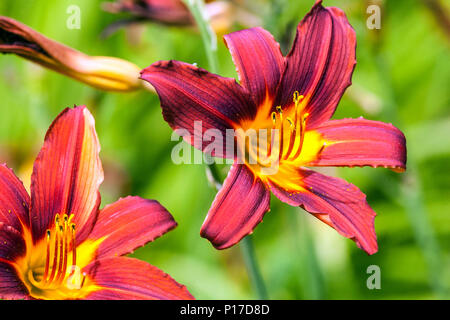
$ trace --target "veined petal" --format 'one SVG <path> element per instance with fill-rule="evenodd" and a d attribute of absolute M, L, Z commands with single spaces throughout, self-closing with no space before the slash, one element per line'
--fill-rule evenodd
<path fill-rule="evenodd" d="M 15 175 L 12 170 L 3 164 L 0 164 L 0 224 L 3 223 L 10 226 L 23 233 L 23 226 L 29 227 L 29 214 L 30 198 L 22 183 Z"/>
<path fill-rule="evenodd" d="M 355 186 L 341 179 L 327 176 L 307 169 L 298 169 L 297 174 L 298 186 L 295 190 L 285 189 L 279 181 L 275 182 L 269 180 L 269 184 L 273 193 L 282 201 L 294 206 L 300 206 L 321 220 L 337 230 L 340 234 L 355 241 L 358 246 L 369 254 L 376 253 L 378 249 L 374 227 L 374 220 L 376 213 L 371 209 L 366 200 L 366 196 Z"/>
<path fill-rule="evenodd" d="M 251 233 L 256 226 L 262 221 L 264 215 L 270 208 L 270 193 L 260 178 L 255 176 L 251 170 L 245 165 L 234 164 L 231 168 L 222 188 L 218 193 L 209 211 L 201 230 L 201 236 L 210 240 L 214 247 L 218 249 L 224 249 L 230 247 L 239 242 L 242 238 Z"/>
<path fill-rule="evenodd" d="M 403 171 L 406 167 L 406 140 L 404 134 L 393 125 L 377 121 L 366 120 L 367 119 L 347 119 L 326 121 L 314 130 L 321 134 L 324 141 L 326 141 L 324 147 L 316 159 L 305 165 L 309 166 L 384 166 L 399 171 Z"/>
<path fill-rule="evenodd" d="M 304 103 L 306 107 L 305 112 L 309 113 L 307 121 L 307 127 L 312 128 L 329 119 L 333 114 L 345 90 L 351 83 L 351 78 L 356 62 L 355 56 L 356 46 L 356 35 L 342 10 L 333 7 L 323 8 L 321 0 L 318 0 L 311 10 L 299 24 L 293 46 L 287 57 L 286 67 L 284 71 L 275 106 L 289 107 L 293 105 L 292 98 L 295 91 L 305 96 Z"/>
<path fill-rule="evenodd" d="M 269 32 L 259 27 L 247 29 L 231 33 L 224 36 L 225 42 L 233 58 L 239 76 L 240 84 L 248 90 L 254 99 L 256 106 L 261 106 L 268 98 L 269 102 L 275 98 L 276 90 L 280 80 L 282 71 L 284 68 L 284 58 L 280 50 L 280 46 Z"/>
<path fill-rule="evenodd" d="M 155 267 L 145 262 L 136 259 L 123 257 L 101 259 L 93 262 L 83 270 L 93 283 L 93 292 L 85 298 L 87 299 L 98 300 L 132 300 L 190 300 L 194 298 L 188 291 L 185 286 L 181 285 L 174 280 L 167 274 Z"/>
<path fill-rule="evenodd" d="M 90 113 L 84 106 L 66 109 L 58 116 L 49 129 L 46 135 L 44 144 L 35 162 L 31 182 L 31 219 L 33 239 L 35 242 L 44 236 L 46 230 L 53 224 L 56 214 L 74 214 L 74 220 L 77 230 L 77 242 L 80 243 L 92 229 L 100 201 L 98 189 L 103 180 L 103 171 L 99 156 L 100 146 L 95 129 L 94 119 Z"/>
<path fill-rule="evenodd" d="M 100 211 L 94 227 L 87 240 L 94 240 L 105 238 L 100 244 L 95 257 L 99 259 L 104 257 L 125 255 L 153 240 L 176 227 L 176 223 L 170 213 L 161 205 L 157 201 L 144 199 L 137 197 L 127 197 L 107 206 Z"/>
<path fill-rule="evenodd" d="M 11 264 L 4 262 L 0 258 L 0 299 L 25 299 L 29 298 L 28 291 L 26 287 L 22 282 L 19 277 L 15 268 Z"/>
<path fill-rule="evenodd" d="M 209 129 L 216 129 L 221 133 L 224 141 L 219 143 L 222 149 L 212 155 L 220 157 L 234 157 L 233 150 L 228 150 L 225 142 L 226 130 L 236 128 L 241 120 L 252 119 L 256 113 L 256 108 L 248 92 L 233 79 L 221 77 L 186 63 L 171 60 L 157 62 L 142 71 L 141 78 L 154 86 L 160 98 L 164 118 L 174 130 L 179 129 L 189 130 L 190 136 L 186 140 L 193 145 L 202 149 L 211 143 L 204 140 L 202 145 L 196 146 L 194 139 L 200 139 L 203 133 Z M 195 130 L 195 122 L 201 123 L 201 130 Z"/>
<path fill-rule="evenodd" d="M 23 239 L 22 234 L 11 226 L 7 226 L 2 222 L 0 222 L 0 299 L 23 299 L 27 297 L 28 292 L 25 286 L 19 278 L 16 268 L 14 267 L 16 259 L 22 257 L 26 252 L 25 240 Z"/>
<path fill-rule="evenodd" d="M 22 234 L 11 226 L 6 225 L 0 221 L 0 261 L 7 262 L 15 262 L 19 258 L 26 254 L 26 246 L 25 241 Z"/>

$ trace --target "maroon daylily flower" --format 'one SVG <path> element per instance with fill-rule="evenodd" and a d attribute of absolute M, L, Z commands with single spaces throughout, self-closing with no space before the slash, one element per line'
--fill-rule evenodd
<path fill-rule="evenodd" d="M 53 123 L 47 133 L 44 144 L 34 164 L 30 197 L 21 182 L 6 165 L 0 165 L 0 298 L 7 299 L 193 299 L 187 289 L 160 270 L 142 261 L 122 256 L 153 240 L 177 226 L 170 213 L 156 201 L 133 197 L 123 198 L 99 211 L 100 199 L 98 189 L 103 180 L 103 171 L 99 156 L 100 146 L 95 130 L 93 118 L 85 106 L 64 110 Z"/>
<path fill-rule="evenodd" d="M 223 249 L 234 245 L 253 230 L 269 209 L 270 191 L 283 202 L 302 207 L 346 237 L 353 239 L 359 247 L 371 255 L 378 250 L 374 226 L 375 213 L 366 202 L 366 196 L 355 186 L 341 179 L 327 176 L 306 168 L 312 166 L 381 166 L 402 172 L 406 167 L 406 141 L 402 132 L 390 124 L 362 119 L 330 120 L 345 90 L 350 85 L 355 63 L 356 36 L 345 15 L 339 8 L 324 8 L 319 0 L 299 24 L 292 49 L 286 57 L 281 54 L 279 46 L 270 33 L 261 28 L 252 28 L 225 35 L 225 41 L 231 53 L 239 75 L 240 85 L 233 79 L 224 78 L 188 64 L 176 61 L 157 62 L 142 71 L 142 77 L 155 87 L 160 98 L 164 117 L 173 129 L 187 129 L 192 137 L 186 140 L 192 143 L 209 129 L 219 130 L 225 138 L 228 129 L 240 130 L 272 130 L 267 138 L 269 149 L 247 144 L 238 140 L 238 147 L 246 150 L 244 159 L 228 152 L 232 147 L 213 148 L 212 156 L 234 158 L 235 162 L 214 201 L 201 230 L 201 235 L 210 240 L 216 248 Z M 248 160 L 262 150 L 267 158 L 275 154 L 278 166 L 275 173 L 266 174 L 267 164 L 259 159 L 256 163 Z M 202 132 L 194 131 L 194 121 L 202 121 Z M 209 142 L 200 146 L 203 151 Z M 278 139 L 272 132 L 279 132 Z"/>

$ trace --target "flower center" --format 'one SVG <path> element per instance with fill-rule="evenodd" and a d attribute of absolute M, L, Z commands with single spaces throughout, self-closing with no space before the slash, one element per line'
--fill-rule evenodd
<path fill-rule="evenodd" d="M 65 287 L 69 289 L 80 289 L 84 283 L 85 277 L 81 275 L 77 266 L 76 239 L 76 226 L 72 221 L 74 216 L 72 213 L 69 217 L 66 213 L 62 217 L 56 213 L 54 224 L 52 228 L 47 230 L 46 239 L 46 257 L 44 269 L 42 273 L 42 267 L 35 270 L 30 270 L 31 274 L 29 275 L 30 281 L 34 286 L 42 290 L 46 290 L 57 289 L 61 287 Z"/>
<path fill-rule="evenodd" d="M 283 117 L 283 111 L 280 105 L 276 107 L 276 112 L 272 112 L 271 117 L 273 122 L 270 148 L 269 155 L 270 157 L 271 152 L 276 152 L 279 160 L 293 160 L 299 157 L 302 149 L 305 134 L 306 120 L 310 113 L 304 113 L 304 109 L 301 103 L 305 97 L 296 90 L 293 95 L 294 108 L 291 114 L 292 116 Z"/>
<path fill-rule="evenodd" d="M 278 173 L 278 167 L 283 162 L 297 163 L 303 150 L 306 130 L 306 124 L 309 113 L 305 112 L 305 103 L 304 96 L 295 91 L 293 95 L 293 106 L 285 110 L 281 106 L 277 106 L 273 112 L 267 118 L 267 109 L 263 110 L 266 116 L 260 115 L 253 123 L 249 124 L 247 131 L 241 133 L 238 137 L 238 143 L 241 148 L 240 154 L 245 153 L 244 161 L 256 172 L 261 175 L 272 175 Z M 250 128 L 259 128 L 257 131 Z M 266 108 L 271 107 L 269 104 Z"/>

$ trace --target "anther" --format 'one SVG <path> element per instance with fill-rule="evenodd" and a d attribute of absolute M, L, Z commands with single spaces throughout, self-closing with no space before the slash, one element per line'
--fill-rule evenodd
<path fill-rule="evenodd" d="M 301 102 L 302 99 L 303 101 L 304 96 L 299 94 L 298 90 L 297 92 L 296 90 L 293 95 L 293 101 L 297 107 L 297 104 Z"/>
<path fill-rule="evenodd" d="M 41 281 L 44 282 L 46 281 L 48 275 L 50 258 L 50 242 L 51 234 L 50 230 L 47 230 L 46 233 L 46 241 L 47 245 L 46 252 L 46 260 L 45 269 L 43 277 Z"/>
<path fill-rule="evenodd" d="M 276 111 L 280 114 L 282 114 L 282 110 L 281 106 L 277 106 L 276 109 Z"/>
<path fill-rule="evenodd" d="M 288 117 L 286 117 L 286 121 L 287 120 L 289 124 L 291 129 L 295 129 L 294 126 L 294 124 L 292 120 Z"/>

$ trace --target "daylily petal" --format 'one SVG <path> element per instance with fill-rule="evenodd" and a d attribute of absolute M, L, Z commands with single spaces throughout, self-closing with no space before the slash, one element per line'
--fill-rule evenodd
<path fill-rule="evenodd" d="M 25 254 L 26 250 L 25 242 L 20 232 L 12 227 L 6 225 L 2 222 L 0 222 L 0 299 L 23 299 L 27 297 L 27 290 L 20 279 L 14 266 L 14 261 Z"/>
<path fill-rule="evenodd" d="M 15 268 L 11 264 L 4 262 L 0 259 L 0 299 L 10 299 L 14 300 L 21 299 L 25 299 L 29 298 L 27 289 L 20 279 Z"/>
<path fill-rule="evenodd" d="M 0 222 L 0 261 L 7 262 L 7 261 L 12 262 L 24 255 L 26 252 L 26 248 L 25 241 L 22 234 L 17 230 L 12 227 Z"/>
<path fill-rule="evenodd" d="M 265 102 L 270 103 L 274 98 L 284 65 L 284 58 L 280 50 L 280 46 L 269 32 L 259 27 L 247 29 L 231 33 L 224 36 L 225 43 L 229 49 L 238 72 L 240 83 L 243 86 L 250 92 L 254 99 L 256 106 L 259 106 Z"/>
<path fill-rule="evenodd" d="M 100 211 L 95 225 L 88 239 L 96 240 L 105 237 L 99 246 L 96 257 L 101 258 L 109 256 L 120 256 L 130 253 L 137 248 L 161 236 L 165 233 L 176 227 L 176 223 L 170 213 L 161 205 L 157 201 L 144 199 L 137 197 L 127 197 L 107 206 Z"/>
<path fill-rule="evenodd" d="M 404 134 L 393 125 L 377 121 L 366 120 L 367 119 L 347 119 L 327 121 L 314 129 L 322 135 L 323 140 L 325 140 L 325 146 L 316 159 L 305 165 L 309 166 L 384 166 L 399 171 L 405 170 L 406 166 L 406 140 Z"/>
<path fill-rule="evenodd" d="M 49 129 L 46 135 L 44 144 L 35 162 L 31 181 L 31 219 L 33 238 L 35 242 L 43 236 L 46 230 L 52 225 L 56 214 L 74 214 L 74 221 L 77 231 L 77 242 L 80 243 L 92 229 L 100 201 L 98 189 L 103 180 L 103 171 L 99 157 L 100 146 L 95 129 L 95 121 L 91 114 L 84 106 L 66 109 L 58 116 Z"/>
<path fill-rule="evenodd" d="M 185 140 L 202 150 L 211 143 L 203 139 L 203 146 L 197 146 L 193 140 L 200 139 L 202 134 L 209 129 L 217 129 L 225 138 L 227 129 L 237 128 L 237 124 L 242 120 L 251 119 L 256 115 L 256 108 L 248 92 L 233 79 L 221 77 L 186 63 L 171 60 L 157 62 L 142 71 L 141 78 L 151 83 L 155 88 L 160 98 L 164 118 L 174 130 L 179 129 L 188 130 L 191 136 Z M 226 150 L 226 143 L 219 142 L 223 149 L 212 155 L 222 157 L 227 156 L 232 157 L 234 153 Z M 201 121 L 202 131 L 195 130 L 195 121 Z"/>
<path fill-rule="evenodd" d="M 333 7 L 324 8 L 319 0 L 298 26 L 297 33 L 292 49 L 286 58 L 287 62 L 275 105 L 280 105 L 284 108 L 293 105 L 293 93 L 296 91 L 305 96 L 306 113 L 310 113 L 307 120 L 307 127 L 311 128 L 330 118 L 333 114 L 345 90 L 351 83 L 351 78 L 356 62 L 355 56 L 356 46 L 356 35 L 342 10 Z"/>
<path fill-rule="evenodd" d="M 23 232 L 23 226 L 29 226 L 29 214 L 30 198 L 22 183 L 15 175 L 12 170 L 3 164 L 0 164 L 0 224 L 3 223 L 12 227 L 21 232 Z"/>
<path fill-rule="evenodd" d="M 127 61 L 113 57 L 89 56 L 46 37 L 33 29 L 9 17 L 0 16 L 0 52 L 7 53 L 13 53 L 45 67 L 61 73 L 92 86 L 103 90 L 122 91 L 128 91 L 138 89 L 143 85 L 138 78 L 140 69 L 135 65 Z"/>
<path fill-rule="evenodd" d="M 224 249 L 232 246 L 238 242 L 244 237 L 252 232 L 256 225 L 261 222 L 265 213 L 269 210 L 270 200 L 270 193 L 260 178 L 256 177 L 246 165 L 242 165 L 234 164 L 231 168 L 222 188 L 218 193 L 209 211 L 201 230 L 201 236 L 210 240 L 214 247 L 218 249 Z"/>
<path fill-rule="evenodd" d="M 358 246 L 369 254 L 375 253 L 378 249 L 374 227 L 374 220 L 376 213 L 371 209 L 366 200 L 366 196 L 355 186 L 339 178 L 331 177 L 306 169 L 297 169 L 299 189 L 295 190 L 286 189 L 282 186 L 269 180 L 269 184 L 273 193 L 282 201 L 294 206 L 300 206 L 321 220 L 337 230 L 340 234 L 355 241 Z"/>
<path fill-rule="evenodd" d="M 178 283 L 167 274 L 145 262 L 136 259 L 124 257 L 118 257 L 116 258 L 108 258 L 95 261 L 84 269 L 84 271 L 97 288 L 85 299 L 101 300 L 105 299 L 136 300 L 145 300 L 149 299 L 154 300 L 189 300 L 194 299 L 185 286 Z"/>

